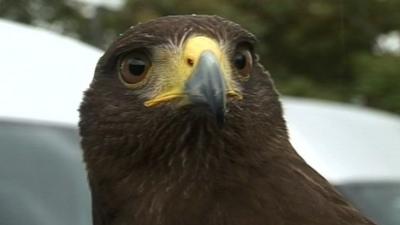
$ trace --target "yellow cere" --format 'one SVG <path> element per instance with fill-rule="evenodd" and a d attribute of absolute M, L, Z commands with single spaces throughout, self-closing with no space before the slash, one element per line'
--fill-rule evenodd
<path fill-rule="evenodd" d="M 178 64 L 175 67 L 175 71 L 168 71 L 168 73 L 174 73 L 168 78 L 173 79 L 169 82 L 166 82 L 166 87 L 161 88 L 164 90 L 155 97 L 145 102 L 144 105 L 147 107 L 155 106 L 161 103 L 169 101 L 178 98 L 185 98 L 184 90 L 186 81 L 189 79 L 196 67 L 201 55 L 204 51 L 210 51 L 214 53 L 219 62 L 228 88 L 227 92 L 229 96 L 232 96 L 240 99 L 241 95 L 232 89 L 230 74 L 231 74 L 228 63 L 229 62 L 218 43 L 213 39 L 203 36 L 193 36 L 186 41 L 183 47 L 183 51 L 181 51 L 177 61 L 171 60 Z"/>
<path fill-rule="evenodd" d="M 183 56 L 187 59 L 189 59 L 194 60 L 195 66 L 197 62 L 202 53 L 207 50 L 213 52 L 218 60 L 221 62 L 221 51 L 219 46 L 217 42 L 214 40 L 210 38 L 202 36 L 196 36 L 187 40 L 187 41 L 184 48 L 184 52 Z"/>

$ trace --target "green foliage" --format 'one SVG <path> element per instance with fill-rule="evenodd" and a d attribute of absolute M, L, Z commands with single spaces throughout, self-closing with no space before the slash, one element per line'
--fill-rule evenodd
<path fill-rule="evenodd" d="M 361 96 L 364 102 L 368 105 L 389 110 L 400 114 L 400 57 L 388 56 L 389 55 L 378 56 L 361 55 L 355 59 L 355 66 L 357 77 L 357 88 L 356 92 Z"/>
<path fill-rule="evenodd" d="M 379 55 L 375 53 L 377 37 L 381 34 L 400 29 L 400 1 L 390 0 L 279 0 L 211 0 L 196 1 L 178 0 L 125 0 L 124 6 L 116 10 L 101 7 L 95 8 L 92 16 L 84 16 L 81 4 L 69 1 L 31 0 L 0 0 L 0 16 L 36 25 L 38 20 L 51 25 L 56 24 L 62 27 L 63 32 L 77 37 L 91 44 L 104 48 L 120 33 L 132 25 L 161 16 L 175 14 L 216 14 L 238 22 L 257 35 L 260 43 L 258 47 L 262 62 L 273 75 L 279 90 L 284 94 L 327 99 L 350 102 L 361 102 L 367 105 L 400 113 L 400 69 L 399 56 L 391 55 Z"/>
<path fill-rule="evenodd" d="M 57 0 L 0 0 L 0 17 L 24 23 L 42 26 L 59 31 L 63 33 L 67 33 L 72 35 L 81 36 L 82 27 L 88 27 L 88 19 L 84 18 L 82 14 L 76 9 L 82 6 L 81 4 L 74 2 L 69 2 L 71 1 L 64 2 Z"/>

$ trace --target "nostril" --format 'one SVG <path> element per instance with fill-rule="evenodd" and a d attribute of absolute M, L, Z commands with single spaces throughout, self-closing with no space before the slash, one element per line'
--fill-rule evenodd
<path fill-rule="evenodd" d="M 189 58 L 187 58 L 187 63 L 189 66 L 193 66 L 194 64 L 194 63 L 193 59 Z"/>

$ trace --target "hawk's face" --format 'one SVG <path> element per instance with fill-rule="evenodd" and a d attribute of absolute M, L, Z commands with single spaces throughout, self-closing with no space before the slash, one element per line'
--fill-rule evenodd
<path fill-rule="evenodd" d="M 174 16 L 161 18 L 131 28 L 111 45 L 99 62 L 94 79 L 85 97 L 81 110 L 82 121 L 81 128 L 84 142 L 91 137 L 115 145 L 132 142 L 143 147 L 146 141 L 153 140 L 152 144 L 161 140 L 178 141 L 188 136 L 203 136 L 192 132 L 207 132 L 215 136 L 227 134 L 240 138 L 253 135 L 254 140 L 263 139 L 267 136 L 286 135 L 280 104 L 269 76 L 258 62 L 255 51 L 255 37 L 235 23 L 213 16 Z M 258 128 L 263 129 L 263 134 L 251 134 Z"/>

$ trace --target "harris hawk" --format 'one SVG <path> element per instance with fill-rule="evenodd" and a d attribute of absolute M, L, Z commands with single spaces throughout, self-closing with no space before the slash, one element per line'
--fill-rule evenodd
<path fill-rule="evenodd" d="M 80 131 L 92 197 L 94 225 L 299 225 L 374 225 L 344 199 L 325 179 L 308 165 L 296 152 L 290 143 L 279 97 L 269 74 L 259 62 L 256 45 L 256 37 L 237 24 L 217 16 L 204 16 L 190 15 L 163 17 L 132 27 L 117 39 L 99 60 L 92 83 L 87 91 L 80 109 Z"/>

